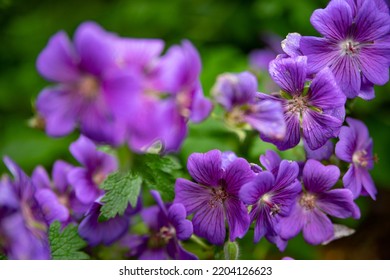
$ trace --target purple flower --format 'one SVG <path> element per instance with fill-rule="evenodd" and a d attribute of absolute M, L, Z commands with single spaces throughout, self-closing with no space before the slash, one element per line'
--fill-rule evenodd
<path fill-rule="evenodd" d="M 279 233 L 282 238 L 289 239 L 295 236 L 302 230 L 304 239 L 310 244 L 317 245 L 330 240 L 334 234 L 334 228 L 331 221 L 326 214 L 339 218 L 345 218 L 350 217 L 359 218 L 360 212 L 353 200 L 352 193 L 346 189 L 331 189 L 339 179 L 340 173 L 338 167 L 332 165 L 326 166 L 315 160 L 309 159 L 303 169 L 303 179 L 304 189 L 297 198 L 293 206 L 289 215 L 281 219 L 279 225 Z"/>
<path fill-rule="evenodd" d="M 157 203 L 157 205 L 145 209 L 141 211 L 141 217 L 151 231 L 149 235 L 140 236 L 132 235 L 127 235 L 121 243 L 130 248 L 130 256 L 135 256 L 141 259 L 153 259 L 157 260 L 172 259 L 179 259 L 184 260 L 197 259 L 197 257 L 183 248 L 182 247 L 179 241 L 189 239 L 193 232 L 192 222 L 186 219 L 187 213 L 183 205 L 179 203 L 169 204 L 164 204 L 159 193 L 156 191 L 150 191 L 153 197 Z"/>
<path fill-rule="evenodd" d="M 250 52 L 249 58 L 250 64 L 253 69 L 263 71 L 267 71 L 269 63 L 279 54 L 283 52 L 280 43 L 282 38 L 275 34 L 268 34 L 262 37 L 267 46 L 263 49 L 257 49 Z"/>
<path fill-rule="evenodd" d="M 300 183 L 297 179 L 299 171 L 298 163 L 284 160 L 277 164 L 278 158 L 275 153 L 270 152 L 266 156 L 261 158 L 262 164 L 264 161 L 267 171 L 259 172 L 254 179 L 243 186 L 239 193 L 240 198 L 246 205 L 253 205 L 250 214 L 251 222 L 255 222 L 254 241 L 257 242 L 264 236 L 271 242 L 276 244 L 280 250 L 284 250 L 287 244 L 285 240 L 281 239 L 277 231 L 277 226 L 281 217 L 285 217 L 289 215 L 291 207 L 297 195 L 301 189 Z"/>
<path fill-rule="evenodd" d="M 311 18 L 311 23 L 324 38 L 302 36 L 300 43 L 300 48 L 304 55 L 308 57 L 308 74 L 315 74 L 325 67 L 329 67 L 335 76 L 337 82 L 346 96 L 352 98 L 359 96 L 364 99 L 370 99 L 374 98 L 373 84 L 384 85 L 389 79 L 390 51 L 390 15 L 382 0 L 374 1 L 370 0 L 356 1 L 350 0 L 346 1 L 338 0 L 332 0 L 325 9 L 319 9 L 314 12 Z"/>
<path fill-rule="evenodd" d="M 302 56 L 291 58 L 287 58 L 279 57 L 270 63 L 270 72 L 273 79 L 281 88 L 281 96 L 285 98 L 258 93 L 258 98 L 266 100 L 280 100 L 284 109 L 284 116 L 287 127 L 286 137 L 282 140 L 270 139 L 264 135 L 260 137 L 265 141 L 270 142 L 275 144 L 279 150 L 285 150 L 296 146 L 300 140 L 302 131 L 303 137 L 310 149 L 315 150 L 323 146 L 329 139 L 337 136 L 345 116 L 345 111 L 344 106 L 346 98 L 338 86 L 329 68 L 325 68 L 316 75 L 308 87 L 305 87 L 307 72 L 307 58 Z"/>
<path fill-rule="evenodd" d="M 103 204 L 97 200 L 93 203 L 78 227 L 78 232 L 82 238 L 84 238 L 91 246 L 95 246 L 99 244 L 109 245 L 121 238 L 127 231 L 129 227 L 130 221 L 130 217 L 133 213 L 133 210 L 130 205 L 125 211 L 124 215 L 115 217 L 107 220 L 99 220 L 100 210 Z"/>
<path fill-rule="evenodd" d="M 137 79 L 127 73 L 120 72 L 116 73 L 111 70 L 119 68 L 116 48 L 118 39 L 115 35 L 108 33 L 95 23 L 87 22 L 79 26 L 75 33 L 73 45 L 66 34 L 62 31 L 54 35 L 37 59 L 37 67 L 40 74 L 47 79 L 56 83 L 56 86 L 45 88 L 39 95 L 37 101 L 37 109 L 40 115 L 44 118 L 48 135 L 56 137 L 68 134 L 79 124 L 82 133 L 95 141 L 118 145 L 123 142 L 125 134 L 125 126 L 114 114 L 115 109 L 109 106 L 112 102 L 111 90 L 125 87 L 129 97 L 138 89 Z"/>
<path fill-rule="evenodd" d="M 239 199 L 238 194 L 242 186 L 253 178 L 254 174 L 248 162 L 242 158 L 237 158 L 232 161 L 224 162 L 226 159 L 219 150 L 213 150 L 204 154 L 198 153 L 191 154 L 188 160 L 187 167 L 190 174 L 195 182 L 180 178 L 176 180 L 175 189 L 175 203 L 182 203 L 189 214 L 195 213 L 192 220 L 195 234 L 208 240 L 214 244 L 221 245 L 225 242 L 226 231 L 225 224 L 226 220 L 229 227 L 230 240 L 233 241 L 238 237 L 240 238 L 244 236 L 249 226 L 249 218 L 246 207 Z"/>
<path fill-rule="evenodd" d="M 306 158 L 311 159 L 315 159 L 319 161 L 324 160 L 328 160 L 333 154 L 334 149 L 334 145 L 332 141 L 330 140 L 328 140 L 323 146 L 315 150 L 310 149 L 310 148 L 306 143 L 304 140 L 304 147 L 306 155 Z"/>
<path fill-rule="evenodd" d="M 69 173 L 67 178 L 74 189 L 77 199 L 83 203 L 89 205 L 101 196 L 105 192 L 98 187 L 104 181 L 108 174 L 109 174 L 117 169 L 117 161 L 113 156 L 97 150 L 95 144 L 89 139 L 84 136 L 80 136 L 78 140 L 70 145 L 70 150 L 72 154 L 84 167 L 74 167 Z"/>
<path fill-rule="evenodd" d="M 283 111 L 280 103 L 272 100 L 259 100 L 256 98 L 257 86 L 257 81 L 255 76 L 248 72 L 244 72 L 237 74 L 231 74 L 229 73 L 220 75 L 213 89 L 213 94 L 218 103 L 219 103 L 227 110 L 226 119 L 228 123 L 234 126 L 241 127 L 248 123 L 255 129 L 269 138 L 283 139 L 286 129 L 283 115 Z"/>
<path fill-rule="evenodd" d="M 142 86 L 141 93 L 136 95 L 136 98 L 128 98 L 125 91 L 119 90 L 119 92 L 126 100 L 117 99 L 117 103 L 122 103 L 123 108 L 122 112 L 127 112 L 127 120 L 129 132 L 129 144 L 132 149 L 140 152 L 144 152 L 155 144 L 160 142 L 163 152 L 169 152 L 179 150 L 187 134 L 187 122 L 190 121 L 197 123 L 205 119 L 211 111 L 212 107 L 212 103 L 204 97 L 199 78 L 201 67 L 201 63 L 199 55 L 193 45 L 188 41 L 183 41 L 182 46 L 172 46 L 165 55 L 158 59 L 156 57 L 150 65 L 148 80 L 143 82 Z M 126 107 L 132 108 L 130 111 Z"/>
<path fill-rule="evenodd" d="M 13 182 L 8 176 L 4 176 L 0 182 L 0 247 L 4 248 L 6 254 L 9 259 L 50 259 L 50 251 L 47 233 L 47 225 L 43 216 L 42 209 L 34 197 L 35 191 L 35 187 L 28 176 L 12 161 L 6 157 L 4 162 L 14 177 Z"/>
<path fill-rule="evenodd" d="M 339 137 L 339 141 L 336 145 L 336 156 L 343 161 L 350 163 L 349 168 L 343 178 L 343 183 L 346 188 L 352 191 L 353 197 L 356 198 L 360 195 L 370 195 L 372 199 L 375 199 L 377 191 L 374 183 L 369 173 L 373 166 L 375 158 L 373 155 L 373 142 L 369 135 L 368 130 L 364 123 L 358 120 L 350 118 L 347 118 L 347 122 L 349 126 L 342 126 Z"/>
<path fill-rule="evenodd" d="M 35 197 L 43 210 L 44 217 L 48 224 L 50 224 L 56 220 L 60 221 L 64 227 L 70 222 L 78 219 L 80 215 L 84 215 L 88 209 L 88 205 L 81 203 L 76 197 L 74 189 L 70 184 L 67 178 L 68 174 L 75 167 L 63 161 L 59 160 L 54 163 L 52 174 L 52 182 L 50 179 L 46 171 L 43 167 L 39 166 L 35 169 L 32 175 L 32 181 L 36 188 Z"/>
<path fill-rule="evenodd" d="M 293 57 L 299 56 L 303 56 L 303 55 L 300 49 L 300 41 L 302 36 L 298 33 L 289 33 L 286 37 L 282 42 L 281 45 L 283 50 L 288 56 Z"/>

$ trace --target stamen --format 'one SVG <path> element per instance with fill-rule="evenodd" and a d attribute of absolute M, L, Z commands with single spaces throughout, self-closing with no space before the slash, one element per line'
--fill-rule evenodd
<path fill-rule="evenodd" d="M 304 208 L 308 210 L 311 210 L 315 208 L 316 206 L 316 199 L 317 199 L 315 195 L 311 193 L 303 193 L 299 201 L 299 204 Z"/>
<path fill-rule="evenodd" d="M 87 99 L 91 100 L 95 99 L 98 95 L 100 87 L 99 81 L 94 77 L 90 75 L 85 75 L 80 81 L 77 86 L 79 92 Z"/>

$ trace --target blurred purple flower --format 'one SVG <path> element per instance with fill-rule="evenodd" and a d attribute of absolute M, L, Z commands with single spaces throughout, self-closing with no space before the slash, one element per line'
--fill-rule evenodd
<path fill-rule="evenodd" d="M 246 207 L 239 199 L 238 194 L 242 186 L 253 178 L 254 174 L 248 162 L 242 158 L 237 158 L 226 164 L 222 153 L 218 150 L 213 150 L 203 154 L 199 153 L 192 153 L 188 160 L 187 167 L 191 176 L 195 182 L 180 178 L 176 180 L 175 189 L 175 203 L 182 203 L 189 214 L 195 213 L 192 220 L 195 234 L 208 240 L 214 244 L 221 245 L 225 242 L 226 231 L 225 224 L 226 220 L 229 227 L 229 232 L 230 240 L 233 241 L 238 237 L 243 237 L 247 231 L 249 226 L 249 218 Z"/>
<path fill-rule="evenodd" d="M 74 44 L 72 44 L 66 34 L 62 31 L 54 35 L 37 59 L 37 67 L 40 74 L 47 79 L 56 83 L 56 86 L 45 88 L 39 95 L 37 101 L 37 111 L 44 118 L 46 126 L 46 132 L 51 136 L 57 137 L 69 134 L 78 124 L 82 133 L 95 141 L 107 143 L 113 145 L 118 145 L 123 142 L 125 134 L 125 126 L 114 115 L 115 108 L 109 106 L 112 101 L 111 90 L 121 89 L 126 91 L 129 98 L 138 90 L 137 79 L 128 72 L 115 72 L 111 70 L 119 68 L 119 59 L 116 49 L 119 38 L 112 34 L 105 31 L 94 22 L 87 22 L 80 25 L 75 33 Z"/>
<path fill-rule="evenodd" d="M 352 193 L 346 189 L 331 189 L 339 179 L 340 173 L 339 168 L 333 165 L 325 166 L 315 160 L 309 159 L 306 163 L 303 172 L 303 178 L 304 190 L 300 193 L 292 207 L 290 214 L 282 218 L 278 226 L 278 230 L 281 237 L 285 239 L 289 239 L 295 236 L 302 230 L 304 239 L 310 244 L 317 245 L 322 243 L 332 238 L 334 234 L 334 228 L 331 221 L 326 214 L 339 218 L 345 218 L 349 217 L 360 218 L 360 212 L 358 207 L 353 201 Z"/>
<path fill-rule="evenodd" d="M 3 161 L 14 177 L 13 182 L 8 176 L 4 176 L 0 182 L 0 246 L 4 248 L 6 254 L 9 259 L 24 259 L 28 260 L 37 259 L 51 259 L 47 231 L 47 226 L 40 206 L 34 196 L 35 192 L 35 188 L 30 179 L 13 161 L 6 157 Z"/>
<path fill-rule="evenodd" d="M 389 79 L 390 51 L 390 16 L 385 3 L 381 0 L 374 1 L 370 0 L 355 1 L 351 0 L 332 0 L 325 9 L 318 9 L 311 15 L 311 23 L 325 38 L 320 38 L 308 36 L 303 36 L 300 41 L 300 47 L 304 55 L 308 57 L 308 74 L 314 74 L 326 67 L 330 68 L 345 95 L 349 98 L 354 98 L 358 96 L 364 99 L 370 99 L 375 98 L 373 84 L 384 85 Z"/>
<path fill-rule="evenodd" d="M 34 171 L 32 175 L 32 181 L 36 188 L 35 197 L 43 210 L 43 213 L 47 223 L 50 224 L 56 220 L 60 221 L 64 228 L 69 222 L 78 220 L 79 216 L 85 214 L 88 209 L 88 205 L 83 204 L 77 199 L 73 188 L 70 184 L 67 178 L 68 174 L 75 167 L 63 161 L 59 160 L 54 163 L 52 174 L 52 182 L 50 179 L 46 171 L 42 166 L 38 166 Z"/>
<path fill-rule="evenodd" d="M 197 257 L 183 248 L 182 247 L 179 241 L 189 239 L 193 232 L 192 222 L 186 219 L 187 214 L 183 205 L 179 203 L 169 204 L 164 204 L 159 193 L 156 191 L 150 191 L 153 197 L 157 203 L 157 205 L 141 210 L 141 217 L 151 231 L 149 235 L 138 236 L 136 235 L 129 235 L 124 238 L 121 243 L 130 249 L 130 256 L 137 257 L 140 259 L 153 259 L 158 260 L 173 259 L 186 260 L 197 259 Z"/>
<path fill-rule="evenodd" d="M 309 86 L 305 87 L 307 68 L 307 58 L 303 56 L 291 58 L 278 57 L 270 63 L 270 72 L 273 79 L 281 88 L 281 97 L 268 95 L 262 93 L 258 93 L 258 98 L 265 100 L 280 100 L 284 109 L 284 116 L 287 127 L 286 137 L 282 140 L 270 139 L 264 135 L 260 136 L 264 141 L 274 143 L 279 150 L 285 150 L 296 146 L 300 140 L 302 131 L 303 137 L 310 149 L 315 150 L 323 146 L 330 138 L 337 137 L 345 115 L 345 111 L 344 106 L 346 98 L 338 86 L 332 73 L 329 68 L 325 68 L 316 75 Z"/>
<path fill-rule="evenodd" d="M 261 158 L 262 164 L 264 161 L 267 170 L 259 173 L 255 178 L 243 186 L 238 194 L 240 198 L 246 205 L 253 205 L 250 214 L 251 222 L 255 222 L 254 242 L 258 242 L 264 236 L 271 242 L 276 244 L 280 250 L 284 250 L 288 243 L 280 237 L 277 231 L 277 226 L 281 218 L 289 215 L 291 207 L 296 197 L 301 190 L 301 186 L 298 178 L 299 168 L 297 163 L 284 160 L 278 164 L 278 156 L 270 151 L 266 156 Z"/>
<path fill-rule="evenodd" d="M 84 167 L 74 167 L 68 174 L 67 178 L 74 189 L 77 199 L 88 206 L 102 195 L 104 192 L 99 186 L 109 174 L 117 169 L 117 162 L 115 157 L 113 156 L 97 150 L 96 145 L 89 139 L 82 134 L 78 140 L 70 145 L 70 150 L 72 154 Z"/>
<path fill-rule="evenodd" d="M 372 199 L 376 199 L 377 190 L 369 172 L 373 167 L 375 158 L 373 155 L 373 142 L 369 135 L 368 129 L 361 121 L 351 118 L 347 118 L 347 122 L 349 126 L 342 126 L 339 137 L 339 141 L 336 145 L 336 156 L 343 161 L 351 163 L 350 164 L 349 168 L 343 178 L 344 187 L 352 191 L 353 197 L 356 198 L 360 195 L 370 195 Z"/>
<path fill-rule="evenodd" d="M 114 242 L 118 240 L 125 235 L 129 227 L 130 223 L 130 216 L 134 214 L 135 211 L 139 210 L 137 206 L 136 210 L 132 209 L 130 205 L 122 216 L 116 216 L 113 218 L 105 220 L 101 220 L 100 215 L 100 210 L 103 204 L 98 201 L 93 202 L 90 208 L 81 222 L 78 228 L 78 232 L 82 238 L 83 238 L 87 241 L 89 245 L 94 246 L 99 244 L 110 245 Z"/>
<path fill-rule="evenodd" d="M 334 145 L 332 141 L 330 140 L 328 140 L 323 146 L 315 150 L 310 149 L 310 148 L 306 143 L 304 140 L 304 147 L 307 159 L 315 159 L 319 161 L 324 160 L 328 160 L 333 154 L 334 149 Z"/>
<path fill-rule="evenodd" d="M 279 102 L 271 100 L 259 100 L 256 98 L 257 86 L 257 81 L 255 76 L 248 72 L 241 72 L 243 73 L 233 74 L 227 73 L 219 76 L 216 83 L 213 88 L 213 94 L 217 102 L 223 106 L 227 111 L 226 119 L 228 123 L 237 126 L 241 126 L 248 123 L 255 129 L 269 138 L 284 139 L 286 128 L 283 115 L 283 109 Z"/>

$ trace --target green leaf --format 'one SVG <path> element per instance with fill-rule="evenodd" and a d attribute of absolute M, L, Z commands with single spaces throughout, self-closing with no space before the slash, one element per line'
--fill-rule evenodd
<path fill-rule="evenodd" d="M 51 224 L 49 231 L 49 239 L 51 251 L 52 258 L 55 260 L 76 260 L 89 259 L 89 256 L 84 252 L 79 251 L 87 245 L 85 241 L 79 236 L 77 230 L 77 226 L 70 224 L 64 229 L 62 231 L 60 222 L 56 221 Z"/>
<path fill-rule="evenodd" d="M 120 172 L 116 172 L 111 174 L 110 174 L 102 184 L 100 188 L 106 191 L 106 193 L 102 200 L 104 204 L 101 209 L 101 214 L 107 219 L 112 218 L 119 214 L 119 215 L 123 215 L 129 203 L 130 203 L 133 208 L 136 207 L 137 202 L 141 187 L 142 182 L 142 178 L 137 174 L 130 172 L 124 174 Z"/>
<path fill-rule="evenodd" d="M 5 255 L 1 254 L 0 255 L 0 260 L 7 260 L 7 257 Z"/>
<path fill-rule="evenodd" d="M 174 188 L 175 182 L 177 177 L 183 177 L 181 170 L 181 165 L 175 158 L 167 156 L 162 157 L 162 156 L 154 154 L 148 154 L 142 157 L 143 162 L 139 166 L 139 170 L 140 174 L 144 180 L 146 187 L 159 191 L 163 199 L 167 201 L 172 201 L 174 197 Z"/>

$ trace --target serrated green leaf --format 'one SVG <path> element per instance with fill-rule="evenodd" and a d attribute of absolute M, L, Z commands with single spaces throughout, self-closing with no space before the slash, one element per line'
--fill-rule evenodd
<path fill-rule="evenodd" d="M 61 230 L 61 224 L 57 221 L 51 224 L 49 231 L 49 239 L 51 251 L 52 258 L 55 260 L 76 260 L 89 259 L 89 257 L 85 252 L 79 251 L 87 245 L 85 241 L 79 236 L 77 230 L 77 226 L 69 224 L 65 229 Z"/>
<path fill-rule="evenodd" d="M 134 174 L 131 172 L 124 174 L 120 172 L 116 172 L 109 175 L 99 188 L 101 188 L 106 191 L 106 193 L 102 200 L 104 204 L 101 209 L 101 214 L 107 219 L 112 218 L 119 214 L 119 215 L 123 215 L 129 203 L 130 203 L 133 208 L 136 207 L 137 202 L 141 187 L 142 182 L 142 178 L 138 174 Z"/>
<path fill-rule="evenodd" d="M 165 156 L 163 157 L 159 155 L 149 154 L 142 157 L 143 163 L 139 169 L 140 174 L 144 180 L 146 186 L 150 189 L 154 189 L 159 191 L 163 199 L 167 201 L 172 201 L 174 197 L 174 185 L 177 178 L 182 176 L 180 163 L 174 158 L 169 156 Z"/>

